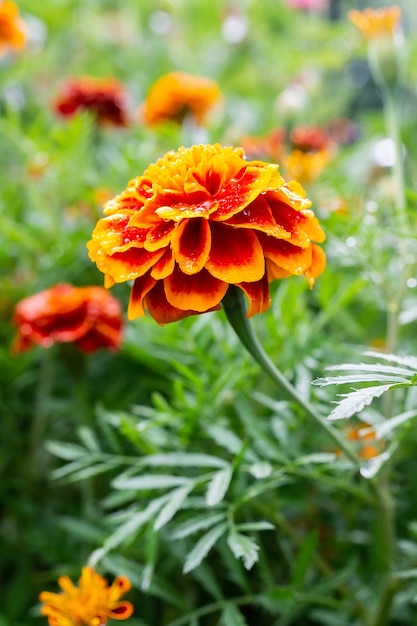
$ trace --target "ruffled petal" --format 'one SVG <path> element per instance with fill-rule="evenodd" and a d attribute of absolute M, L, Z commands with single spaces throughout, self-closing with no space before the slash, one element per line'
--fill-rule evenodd
<path fill-rule="evenodd" d="M 254 229 L 275 237 L 281 239 L 290 239 L 291 233 L 287 231 L 280 225 L 275 222 L 270 207 L 264 196 L 259 196 L 242 211 L 234 215 L 227 220 L 227 224 L 239 228 Z"/>
<path fill-rule="evenodd" d="M 313 287 L 315 281 L 314 279 L 321 274 L 324 270 L 326 266 L 326 257 L 324 252 L 322 248 L 313 244 L 312 247 L 312 259 L 311 264 L 304 273 L 308 280 L 310 289 Z"/>
<path fill-rule="evenodd" d="M 196 313 L 196 311 L 190 310 L 181 310 L 171 305 L 166 298 L 164 287 L 162 282 L 158 282 L 154 288 L 144 297 L 144 305 L 153 319 L 159 324 L 162 325 L 173 322 L 178 321 Z"/>
<path fill-rule="evenodd" d="M 164 279 L 174 271 L 175 263 L 174 256 L 172 250 L 168 248 L 163 255 L 157 262 L 153 267 L 151 271 L 151 275 L 154 279 L 159 280 Z"/>
<path fill-rule="evenodd" d="M 211 223 L 212 242 L 210 253 L 205 268 L 216 278 L 231 284 L 243 282 L 253 282 L 261 279 L 265 271 L 265 262 L 262 248 L 256 235 L 252 231 L 244 229 L 237 229 L 218 223 Z"/>
<path fill-rule="evenodd" d="M 128 619 L 133 613 L 133 605 L 129 602 L 121 602 L 107 612 L 108 616 L 113 619 L 117 620 L 121 620 Z"/>
<path fill-rule="evenodd" d="M 170 244 L 173 233 L 177 227 L 177 223 L 162 221 L 153 227 L 148 231 L 144 245 L 145 249 L 149 251 L 155 251 L 168 246 Z"/>
<path fill-rule="evenodd" d="M 132 320 L 138 317 L 143 317 L 145 313 L 143 302 L 145 297 L 155 285 L 157 281 L 149 274 L 147 274 L 135 280 L 131 291 L 129 304 L 128 307 L 128 319 Z"/>
<path fill-rule="evenodd" d="M 311 238 L 308 231 L 314 226 L 311 221 L 311 216 L 309 211 L 307 215 L 304 211 L 296 210 L 284 203 L 275 199 L 268 198 L 269 203 L 274 218 L 277 224 L 281 226 L 286 231 L 291 233 L 291 237 L 287 240 L 293 244 L 300 247 L 309 247 L 311 243 Z"/>
<path fill-rule="evenodd" d="M 237 285 L 245 294 L 249 299 L 249 306 L 247 312 L 247 318 L 251 317 L 256 314 L 261 313 L 268 309 L 271 303 L 269 289 L 269 285 L 267 277 L 265 275 L 262 280 L 250 283 L 241 283 Z"/>
<path fill-rule="evenodd" d="M 228 289 L 228 284 L 212 276 L 204 269 L 200 272 L 191 276 L 186 275 L 177 268 L 172 274 L 164 280 L 164 285 L 166 297 L 169 303 L 174 307 L 184 311 L 206 312 L 219 304 Z"/>
<path fill-rule="evenodd" d="M 134 279 L 144 275 L 164 254 L 164 250 L 159 250 L 155 252 L 149 252 L 143 248 L 132 248 L 124 252 L 109 255 L 102 252 L 98 253 L 95 260 L 98 268 L 105 274 L 107 274 L 117 283 L 123 282 Z"/>
<path fill-rule="evenodd" d="M 294 275 L 302 275 L 305 270 L 311 265 L 312 254 L 311 250 L 312 246 L 303 248 L 295 246 L 287 241 L 273 239 L 269 237 L 262 235 L 260 240 L 266 258 L 270 260 L 274 264 L 280 268 Z M 269 274 L 269 280 L 273 279 Z M 268 265 L 271 271 L 271 264 Z"/>
<path fill-rule="evenodd" d="M 234 179 L 227 185 L 223 191 L 216 196 L 218 207 L 217 211 L 213 214 L 212 219 L 216 221 L 224 221 L 229 219 L 234 215 L 242 211 L 262 193 L 268 190 L 271 185 L 275 188 L 285 183 L 278 171 L 278 166 L 270 164 L 262 164 L 262 167 L 254 161 L 252 165 L 247 167 L 242 177 L 238 180 Z"/>
<path fill-rule="evenodd" d="M 175 260 L 183 273 L 190 275 L 195 274 L 201 271 L 205 265 L 209 256 L 211 244 L 211 234 L 210 227 L 207 220 L 203 219 L 193 219 L 191 220 L 184 220 L 177 228 L 172 238 L 172 249 Z"/>

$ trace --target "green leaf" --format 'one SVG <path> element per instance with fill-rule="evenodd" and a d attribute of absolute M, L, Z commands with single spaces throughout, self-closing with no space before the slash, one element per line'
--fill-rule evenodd
<path fill-rule="evenodd" d="M 157 489 L 170 488 L 174 486 L 185 485 L 189 483 L 191 479 L 184 477 L 180 477 L 169 475 L 157 475 L 149 474 L 147 475 L 137 476 L 126 478 L 118 478 L 113 481 L 112 486 L 116 489 L 151 490 Z"/>
<path fill-rule="evenodd" d="M 376 437 L 381 439 L 386 437 L 396 428 L 417 417 L 417 410 L 411 410 L 400 414 L 385 421 L 384 422 L 373 427 Z"/>
<path fill-rule="evenodd" d="M 172 539 L 181 539 L 193 534 L 201 530 L 208 528 L 213 525 L 225 519 L 225 512 L 219 512 L 221 513 L 206 514 L 192 518 L 183 524 L 171 535 Z"/>
<path fill-rule="evenodd" d="M 272 530 L 276 529 L 274 525 L 268 522 L 264 521 L 257 522 L 250 522 L 246 523 L 236 524 L 236 529 L 240 531 L 251 531 Z"/>
<path fill-rule="evenodd" d="M 160 511 L 154 523 L 154 530 L 158 531 L 170 521 L 181 507 L 192 489 L 195 487 L 195 482 L 193 481 L 186 485 L 182 486 L 171 492 L 169 501 L 167 503 Z"/>
<path fill-rule="evenodd" d="M 247 626 L 247 624 L 238 608 L 232 602 L 228 602 L 225 606 L 221 614 L 220 621 L 221 626 Z"/>
<path fill-rule="evenodd" d="M 45 443 L 45 447 L 50 453 L 59 458 L 66 460 L 75 460 L 86 456 L 87 452 L 86 449 L 76 444 L 69 443 L 50 440 Z"/>
<path fill-rule="evenodd" d="M 231 481 L 233 472 L 231 467 L 227 467 L 217 472 L 212 479 L 208 485 L 206 496 L 207 506 L 214 506 L 220 503 L 223 499 L 226 493 Z"/>
<path fill-rule="evenodd" d="M 338 403 L 337 407 L 332 411 L 328 417 L 329 420 L 337 420 L 349 418 L 363 410 L 367 406 L 371 404 L 374 399 L 380 397 L 387 391 L 397 385 L 379 385 L 377 386 L 370 387 L 363 389 L 355 390 L 347 394 L 340 394 L 344 399 Z"/>
<path fill-rule="evenodd" d="M 93 453 L 99 452 L 101 451 L 101 447 L 95 433 L 92 429 L 85 426 L 81 426 L 77 431 L 77 433 L 81 441 L 88 450 Z"/>
<path fill-rule="evenodd" d="M 201 537 L 189 554 L 183 566 L 183 574 L 188 573 L 197 567 L 203 560 L 218 540 L 224 533 L 227 527 L 227 523 L 223 522 L 213 528 Z"/>
<path fill-rule="evenodd" d="M 232 528 L 227 538 L 227 542 L 231 550 L 236 558 L 242 558 L 245 569 L 251 569 L 258 560 L 258 555 L 259 547 L 254 540 L 238 532 L 236 528 Z"/>
<path fill-rule="evenodd" d="M 300 551 L 297 556 L 293 572 L 292 571 L 291 582 L 294 587 L 299 588 L 303 585 L 310 565 L 312 561 L 313 554 L 317 546 L 317 532 L 311 532 L 306 538 L 303 543 Z"/>
<path fill-rule="evenodd" d="M 181 453 L 175 452 L 173 453 L 159 454 L 149 455 L 141 459 L 141 463 L 146 466 L 169 467 L 206 467 L 223 468 L 228 466 L 227 462 L 222 459 L 211 455 L 195 453 Z"/>

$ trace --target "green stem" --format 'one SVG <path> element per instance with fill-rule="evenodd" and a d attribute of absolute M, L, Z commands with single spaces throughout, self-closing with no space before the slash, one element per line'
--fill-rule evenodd
<path fill-rule="evenodd" d="M 273 363 L 267 355 L 255 335 L 246 315 L 246 309 L 243 292 L 238 288 L 231 286 L 222 302 L 226 317 L 242 343 L 255 360 L 281 390 L 302 408 L 305 413 L 322 429 L 356 466 L 360 466 L 360 461 L 349 444 L 330 423 L 320 416 L 309 402 L 301 397 L 296 389 Z"/>
<path fill-rule="evenodd" d="M 398 101 L 397 96 L 397 90 L 394 88 L 384 90 L 384 106 L 385 120 L 387 132 L 393 143 L 395 152 L 392 172 L 396 187 L 395 194 L 395 204 L 398 226 L 401 232 L 408 234 L 408 223 L 406 209 L 406 199 L 403 160 L 403 148 L 400 134 L 398 110 L 397 105 Z"/>

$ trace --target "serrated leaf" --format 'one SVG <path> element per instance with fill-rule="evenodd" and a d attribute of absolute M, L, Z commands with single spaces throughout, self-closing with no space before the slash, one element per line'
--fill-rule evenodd
<path fill-rule="evenodd" d="M 85 457 L 87 453 L 86 449 L 76 444 L 61 442 L 53 440 L 50 440 L 45 443 L 45 447 L 50 453 L 59 458 L 70 461 Z"/>
<path fill-rule="evenodd" d="M 188 573 L 197 567 L 203 560 L 218 540 L 224 533 L 227 527 L 227 523 L 223 522 L 213 528 L 201 537 L 189 554 L 183 566 L 183 573 Z"/>
<path fill-rule="evenodd" d="M 391 354 L 387 354 L 371 351 L 367 351 L 363 354 L 366 356 L 373 357 L 380 360 L 391 361 L 389 362 L 396 363 L 406 366 L 416 372 L 417 370 L 417 358 L 410 356 L 402 356 Z"/>
<path fill-rule="evenodd" d="M 108 462 L 98 463 L 72 473 L 63 479 L 67 483 L 82 481 L 106 472 L 114 469 L 115 465 L 115 461 L 110 461 Z"/>
<path fill-rule="evenodd" d="M 247 623 L 243 617 L 242 613 L 239 610 L 232 602 L 226 604 L 221 614 L 220 621 L 221 626 L 247 626 Z"/>
<path fill-rule="evenodd" d="M 231 481 L 233 472 L 231 467 L 227 467 L 217 472 L 216 473 L 208 485 L 206 496 L 206 501 L 208 506 L 214 506 L 222 501 L 226 493 Z"/>
<path fill-rule="evenodd" d="M 363 410 L 366 406 L 370 405 L 373 400 L 381 396 L 387 391 L 393 387 L 393 385 L 380 385 L 371 387 L 363 389 L 355 390 L 348 394 L 340 394 L 344 399 L 338 403 L 337 407 L 332 411 L 328 417 L 329 420 L 336 420 L 349 418 Z"/>
<path fill-rule="evenodd" d="M 194 488 L 195 484 L 193 481 L 188 484 L 180 487 L 171 492 L 169 501 L 167 503 L 160 511 L 154 523 L 154 530 L 158 531 L 170 521 L 182 506 L 189 493 Z"/>
<path fill-rule="evenodd" d="M 220 512 L 209 515 L 205 514 L 203 516 L 199 516 L 187 521 L 183 524 L 171 535 L 172 539 L 181 539 L 191 535 L 201 530 L 203 530 L 225 519 L 225 512 Z"/>
<path fill-rule="evenodd" d="M 180 477 L 169 475 L 155 475 L 149 474 L 147 475 L 137 476 L 125 478 L 117 478 L 112 482 L 112 486 L 116 489 L 150 490 L 168 488 L 188 484 L 191 479 L 184 477 Z"/>
<path fill-rule="evenodd" d="M 88 467 L 92 465 L 98 461 L 97 455 L 90 455 L 88 456 L 83 456 L 83 457 L 54 470 L 51 473 L 51 478 L 56 480 L 57 479 L 61 479 L 84 468 Z"/>
<path fill-rule="evenodd" d="M 215 424 L 207 427 L 207 432 L 213 439 L 216 443 L 224 448 L 232 454 L 238 454 L 241 449 L 243 445 L 243 441 L 232 432 L 225 428 L 219 425 Z"/>
<path fill-rule="evenodd" d="M 125 523 L 120 526 L 110 535 L 106 539 L 102 547 L 94 551 L 90 557 L 89 564 L 95 566 L 102 557 L 125 541 L 129 539 L 141 529 L 160 509 L 166 502 L 170 494 L 165 495 L 151 502 L 145 510 L 134 513 Z"/>
<path fill-rule="evenodd" d="M 388 365 L 377 363 L 372 363 L 368 364 L 362 363 L 357 364 L 349 363 L 327 366 L 326 371 L 351 371 L 369 373 L 369 374 L 376 373 L 382 373 L 397 376 L 404 376 L 408 377 L 416 372 L 414 369 L 410 370 L 392 365 Z"/>
<path fill-rule="evenodd" d="M 409 384 L 410 382 L 411 373 L 409 371 L 409 377 L 407 378 L 398 375 L 374 374 L 364 374 L 366 373 L 351 375 L 344 375 L 315 379 L 311 384 L 322 387 L 334 385 L 338 385 L 360 383 L 366 383 L 371 382 L 380 383 L 384 382 Z"/>
<path fill-rule="evenodd" d="M 373 427 L 376 437 L 381 439 L 384 438 L 397 427 L 403 425 L 403 424 L 416 418 L 417 416 L 417 410 L 410 410 L 389 419 L 384 422 Z"/>
<path fill-rule="evenodd" d="M 245 569 L 251 569 L 258 559 L 258 555 L 259 547 L 254 540 L 238 532 L 234 527 L 228 535 L 227 542 L 231 550 L 236 558 L 242 558 Z"/>
<path fill-rule="evenodd" d="M 274 530 L 275 526 L 269 522 L 263 521 L 258 522 L 250 522 L 246 523 L 236 524 L 236 529 L 240 531 L 253 531 L 270 530 Z"/>

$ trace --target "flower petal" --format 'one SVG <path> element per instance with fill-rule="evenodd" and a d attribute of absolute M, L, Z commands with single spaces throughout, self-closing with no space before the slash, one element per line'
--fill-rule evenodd
<path fill-rule="evenodd" d="M 159 250 L 155 252 L 148 252 L 147 250 L 134 247 L 121 253 L 117 252 L 111 255 L 105 254 L 103 251 L 99 250 L 95 259 L 98 268 L 105 274 L 107 274 L 117 283 L 123 282 L 134 279 L 144 275 L 164 254 L 164 250 Z"/>
<path fill-rule="evenodd" d="M 151 275 L 154 279 L 159 280 L 164 279 L 174 271 L 175 263 L 174 255 L 172 251 L 169 247 L 163 255 L 157 262 L 153 267 L 151 271 Z"/>
<path fill-rule="evenodd" d="M 261 313 L 268 309 L 271 303 L 269 289 L 269 283 L 266 275 L 259 281 L 248 283 L 241 283 L 237 285 L 245 294 L 249 299 L 250 303 L 247 312 L 247 318 L 251 317 L 256 314 Z"/>
<path fill-rule="evenodd" d="M 315 281 L 314 279 L 321 274 L 324 270 L 326 266 L 326 257 L 324 252 L 322 248 L 313 244 L 312 247 L 312 259 L 311 264 L 304 273 L 307 278 L 309 283 L 310 289 L 313 287 Z"/>
<path fill-rule="evenodd" d="M 149 251 L 155 251 L 160 249 L 169 245 L 174 231 L 177 226 L 177 224 L 173 222 L 169 222 L 161 220 L 160 222 L 148 231 L 144 245 L 145 249 Z"/>
<path fill-rule="evenodd" d="M 121 620 L 128 619 L 133 613 L 133 605 L 129 602 L 121 602 L 117 604 L 117 605 L 107 612 L 108 616 L 113 619 L 117 620 Z"/>
<path fill-rule="evenodd" d="M 204 269 L 200 272 L 191 276 L 185 274 L 178 269 L 176 269 L 171 276 L 167 277 L 164 281 L 165 294 L 168 301 L 172 306 L 184 311 L 188 311 L 205 312 L 218 305 L 226 293 L 228 287 L 227 283 L 215 278 Z"/>
<path fill-rule="evenodd" d="M 211 222 L 212 243 L 210 253 L 205 268 L 216 278 L 231 284 L 243 282 L 253 282 L 261 279 L 265 271 L 265 263 L 262 248 L 256 235 L 252 231 L 244 229 L 235 229 L 226 225 Z"/>
<path fill-rule="evenodd" d="M 190 275 L 195 274 L 201 271 L 205 265 L 209 256 L 211 243 L 211 234 L 210 227 L 207 220 L 203 219 L 194 219 L 190 220 L 184 220 L 177 228 L 172 238 L 171 244 L 174 257 L 181 271 L 186 274 Z"/>
<path fill-rule="evenodd" d="M 145 297 L 155 285 L 157 281 L 149 274 L 145 274 L 144 276 L 140 277 L 135 280 L 131 291 L 129 304 L 128 307 L 128 319 L 132 320 L 138 317 L 143 317 L 145 314 L 143 303 Z"/>
<path fill-rule="evenodd" d="M 295 275 L 301 275 L 311 264 L 312 254 L 311 250 L 312 246 L 301 248 L 283 240 L 278 240 L 262 235 L 260 239 L 266 259 L 267 258 L 274 264 L 280 268 Z M 274 278 L 270 273 L 268 277 L 270 281 Z M 267 267 L 271 272 L 271 263 Z"/>
<path fill-rule="evenodd" d="M 164 287 L 162 282 L 158 282 L 154 288 L 144 297 L 144 304 L 150 315 L 158 324 L 162 325 L 180 320 L 197 313 L 196 311 L 188 310 L 181 310 L 171 305 L 168 301 L 165 294 Z M 221 308 L 218 306 L 214 308 Z"/>
<path fill-rule="evenodd" d="M 291 233 L 287 231 L 280 225 L 275 222 L 269 205 L 264 195 L 260 195 L 242 211 L 234 215 L 227 220 L 227 224 L 239 228 L 245 228 L 258 230 L 280 239 L 290 239 Z"/>

